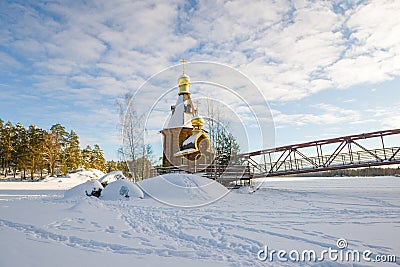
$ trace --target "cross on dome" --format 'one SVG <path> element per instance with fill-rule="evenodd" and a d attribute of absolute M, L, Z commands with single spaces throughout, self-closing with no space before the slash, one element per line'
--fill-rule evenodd
<path fill-rule="evenodd" d="M 186 63 L 188 62 L 184 59 L 181 59 L 180 62 L 182 63 L 182 67 L 183 69 L 182 73 L 185 74 L 185 69 L 186 71 L 185 67 L 185 63 Z"/>
<path fill-rule="evenodd" d="M 195 100 L 195 105 L 196 103 L 195 110 L 195 115 L 199 114 L 198 113 L 198 109 L 200 101 L 199 100 Z"/>

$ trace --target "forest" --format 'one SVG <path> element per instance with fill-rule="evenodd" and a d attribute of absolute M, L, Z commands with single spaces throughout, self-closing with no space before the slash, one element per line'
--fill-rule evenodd
<path fill-rule="evenodd" d="M 338 170 L 334 170 L 322 172 L 302 174 L 303 175 L 298 175 L 296 176 L 317 177 L 352 177 L 356 176 L 361 177 L 386 176 L 400 176 L 400 167 L 388 168 L 389 167 L 384 168 L 376 167 L 372 167 L 368 168 L 348 169 Z"/>
<path fill-rule="evenodd" d="M 75 170 L 79 168 L 94 168 L 105 172 L 119 168 L 123 168 L 122 163 L 113 161 L 107 162 L 105 158 L 102 150 L 98 144 L 94 144 L 93 148 L 90 144 L 81 150 L 79 138 L 75 131 L 67 131 L 63 125 L 59 124 L 55 124 L 48 130 L 42 129 L 33 124 L 26 128 L 20 123 L 13 124 L 9 121 L 5 122 L 0 118 L 0 175 L 5 177 L 11 175 L 15 177 L 19 176 L 23 179 L 30 178 L 33 180 L 35 177 L 42 178 L 47 175 L 53 176 L 66 174 L 68 171 Z"/>

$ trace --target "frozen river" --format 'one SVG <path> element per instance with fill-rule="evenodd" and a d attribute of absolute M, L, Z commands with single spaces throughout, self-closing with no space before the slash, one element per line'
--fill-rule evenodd
<path fill-rule="evenodd" d="M 250 195 L 245 188 L 233 191 L 217 202 L 198 208 L 177 208 L 166 205 L 149 198 L 126 201 L 109 201 L 93 198 L 86 198 L 79 200 L 63 200 L 64 186 L 36 183 L 0 183 L 0 266 L 206 266 L 352 266 L 356 264 L 363 266 L 400 266 L 400 178 L 390 177 L 372 178 L 273 178 L 266 180 L 256 192 Z M 397 256 L 397 263 L 377 263 L 377 259 L 393 260 L 392 255 Z M 355 257 L 347 259 L 343 255 L 355 255 L 355 250 L 361 253 L 360 263 Z M 316 259 L 302 254 L 316 252 Z"/>

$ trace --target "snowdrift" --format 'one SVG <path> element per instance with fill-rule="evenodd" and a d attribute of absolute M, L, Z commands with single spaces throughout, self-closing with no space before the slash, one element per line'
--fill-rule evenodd
<path fill-rule="evenodd" d="M 64 192 L 64 199 L 83 199 L 83 198 L 87 197 L 86 191 L 89 195 L 94 189 L 96 191 L 100 189 L 104 189 L 102 185 L 96 180 L 91 180 L 93 181 L 88 181 L 82 184 L 80 184 Z"/>
<path fill-rule="evenodd" d="M 120 180 L 115 181 L 108 184 L 101 193 L 101 197 L 99 198 L 106 200 L 118 200 L 123 199 L 128 200 L 126 199 L 144 198 L 144 194 L 142 190 L 135 184 L 129 181 L 124 179 L 120 179 Z"/>
<path fill-rule="evenodd" d="M 71 173 L 65 176 L 57 177 L 47 177 L 41 182 L 54 183 L 66 183 L 74 185 L 80 184 L 90 180 L 96 180 L 105 175 L 102 171 L 95 169 L 89 169 L 87 170 L 82 170 L 77 172 Z"/>
<path fill-rule="evenodd" d="M 219 199 L 224 196 L 229 192 L 228 189 L 217 182 L 200 176 L 189 174 L 166 174 L 143 180 L 137 183 L 140 188 L 142 189 L 146 196 L 148 196 L 166 204 L 183 207 L 188 207 L 201 206 L 212 202 Z"/>
<path fill-rule="evenodd" d="M 115 171 L 108 173 L 103 176 L 97 180 L 103 185 L 103 186 L 118 180 L 122 179 L 126 179 L 127 178 L 123 175 L 122 171 Z"/>

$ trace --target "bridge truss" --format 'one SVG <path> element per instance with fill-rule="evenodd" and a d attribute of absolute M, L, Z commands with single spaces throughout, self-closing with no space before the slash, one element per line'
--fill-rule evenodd
<path fill-rule="evenodd" d="M 395 164 L 400 164 L 400 147 L 387 145 L 386 138 L 398 138 L 397 143 L 400 138 L 400 129 L 380 131 L 309 142 L 267 149 L 246 153 L 239 155 L 245 162 L 251 170 L 252 178 L 271 176 L 277 176 L 325 171 L 343 169 L 386 165 Z"/>

